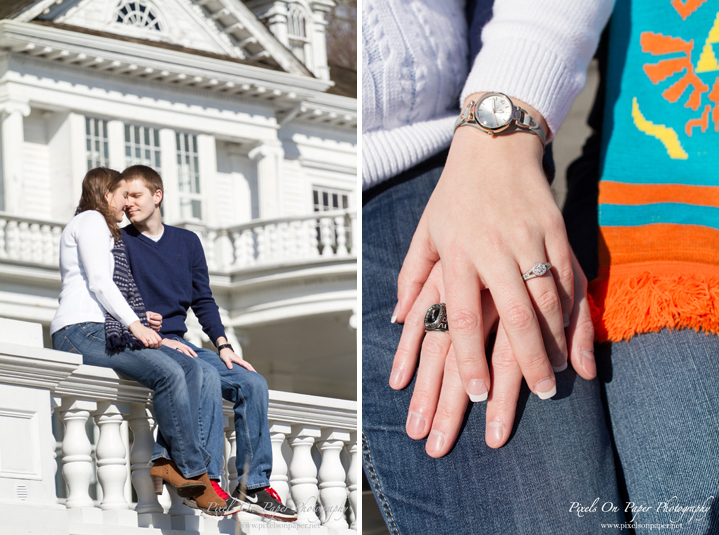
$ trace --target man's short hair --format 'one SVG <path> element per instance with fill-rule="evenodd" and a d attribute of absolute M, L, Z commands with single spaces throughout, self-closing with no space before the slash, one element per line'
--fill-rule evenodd
<path fill-rule="evenodd" d="M 124 180 L 129 181 L 140 179 L 153 195 L 159 189 L 163 194 L 163 201 L 164 199 L 164 188 L 161 176 L 153 169 L 144 165 L 135 165 L 125 169 L 121 175 Z M 162 203 L 162 199 L 159 205 L 160 207 Z"/>

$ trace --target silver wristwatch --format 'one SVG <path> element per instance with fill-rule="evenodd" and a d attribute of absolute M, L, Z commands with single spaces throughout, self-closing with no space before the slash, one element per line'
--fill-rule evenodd
<path fill-rule="evenodd" d="M 502 93 L 487 93 L 476 101 L 470 101 L 456 120 L 454 130 L 462 126 L 472 126 L 490 135 L 501 135 L 521 131 L 534 133 L 540 138 L 544 147 L 546 143 L 546 134 L 538 123 L 523 109 L 514 105 L 510 98 Z"/>

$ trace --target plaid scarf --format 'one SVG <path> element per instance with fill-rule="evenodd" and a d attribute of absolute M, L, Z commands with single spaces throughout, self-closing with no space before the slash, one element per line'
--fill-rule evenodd
<path fill-rule="evenodd" d="M 114 258 L 114 266 L 113 281 L 134 312 L 138 315 L 142 325 L 149 328 L 145 306 L 132 275 L 125 253 L 125 244 L 121 238 L 115 244 L 112 250 Z M 114 353 L 122 351 L 128 346 L 132 349 L 140 350 L 145 347 L 125 326 L 107 311 L 105 319 L 106 348 L 108 352 Z"/>

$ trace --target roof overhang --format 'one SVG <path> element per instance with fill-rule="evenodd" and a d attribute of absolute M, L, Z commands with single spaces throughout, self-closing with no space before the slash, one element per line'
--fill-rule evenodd
<path fill-rule="evenodd" d="M 357 121 L 356 100 L 324 93 L 333 83 L 312 77 L 278 71 L 255 66 L 132 42 L 42 25 L 4 20 L 0 22 L 0 48 L 17 54 L 38 58 L 70 67 L 162 83 L 177 87 L 184 86 L 203 89 L 219 95 L 235 95 L 245 98 L 259 99 L 283 108 L 293 109 L 299 105 L 309 112 L 308 120 L 348 127 L 356 127 Z M 331 101 L 337 103 L 329 107 L 338 109 L 330 110 L 326 104 Z"/>

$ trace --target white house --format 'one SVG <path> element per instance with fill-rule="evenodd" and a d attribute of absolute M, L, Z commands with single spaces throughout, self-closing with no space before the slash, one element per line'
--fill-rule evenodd
<path fill-rule="evenodd" d="M 353 317 L 356 307 L 355 207 L 358 201 L 356 173 L 356 98 L 337 89 L 325 57 L 325 16 L 333 1 L 145 0 L 16 0 L 0 3 L 0 54 L 1 170 L 0 211 L 0 316 L 50 325 L 59 291 L 56 242 L 62 226 L 74 215 L 82 178 L 89 167 L 104 165 L 120 170 L 136 162 L 152 166 L 162 174 L 167 194 L 163 205 L 165 222 L 190 228 L 201 235 L 212 274 L 212 285 L 230 337 L 276 390 L 356 399 L 356 336 Z M 187 335 L 195 342 L 204 337 L 196 323 Z"/>
<path fill-rule="evenodd" d="M 290 499 L 301 496 L 352 487 L 348 464 L 357 451 L 352 413 L 356 413 L 357 228 L 356 90 L 353 72 L 328 64 L 325 43 L 326 15 L 335 3 L 327 0 L 1 0 L 0 9 L 0 318 L 42 324 L 44 348 L 50 348 L 48 329 L 59 295 L 58 240 L 76 205 L 86 169 L 102 165 L 120 170 L 137 162 L 157 168 L 165 181 L 164 222 L 194 230 L 201 238 L 210 267 L 211 283 L 230 340 L 269 382 L 274 402 L 273 439 L 278 447 L 273 480 Z M 3 487 L 3 477 L 47 481 L 45 441 L 62 456 L 92 447 L 91 462 L 124 464 L 137 489 L 145 484 L 142 462 L 151 421 L 147 392 L 77 363 L 51 365 L 53 380 L 41 381 L 48 410 L 8 407 L 40 386 L 16 370 L 49 362 L 63 362 L 63 355 L 49 350 L 11 348 L 0 335 L 0 517 L 5 513 L 2 503 L 48 491 L 46 487 Z M 141 521 L 110 515 L 109 497 L 121 482 L 92 477 L 89 511 L 71 507 L 70 526 L 117 524 L 211 532 L 221 528 L 151 519 L 159 512 L 149 496 L 132 495 L 128 479 L 123 480 L 126 502 L 142 505 L 134 511 Z M 68 435 L 46 438 L 46 430 L 32 431 L 40 447 L 37 465 L 7 472 L 8 429 L 25 429 L 16 414 L 37 414 L 49 418 L 51 406 Z M 138 446 L 123 454 L 105 454 L 99 444 L 117 431 L 128 441 L 128 422 Z M 189 322 L 189 340 L 209 344 L 193 317 Z M 87 445 L 73 422 L 96 422 Z M 74 477 L 66 461 L 59 472 Z M 228 458 L 234 440 L 228 425 Z M 99 524 L 96 510 L 106 515 Z M 22 396 L 9 392 L 21 387 Z"/>

